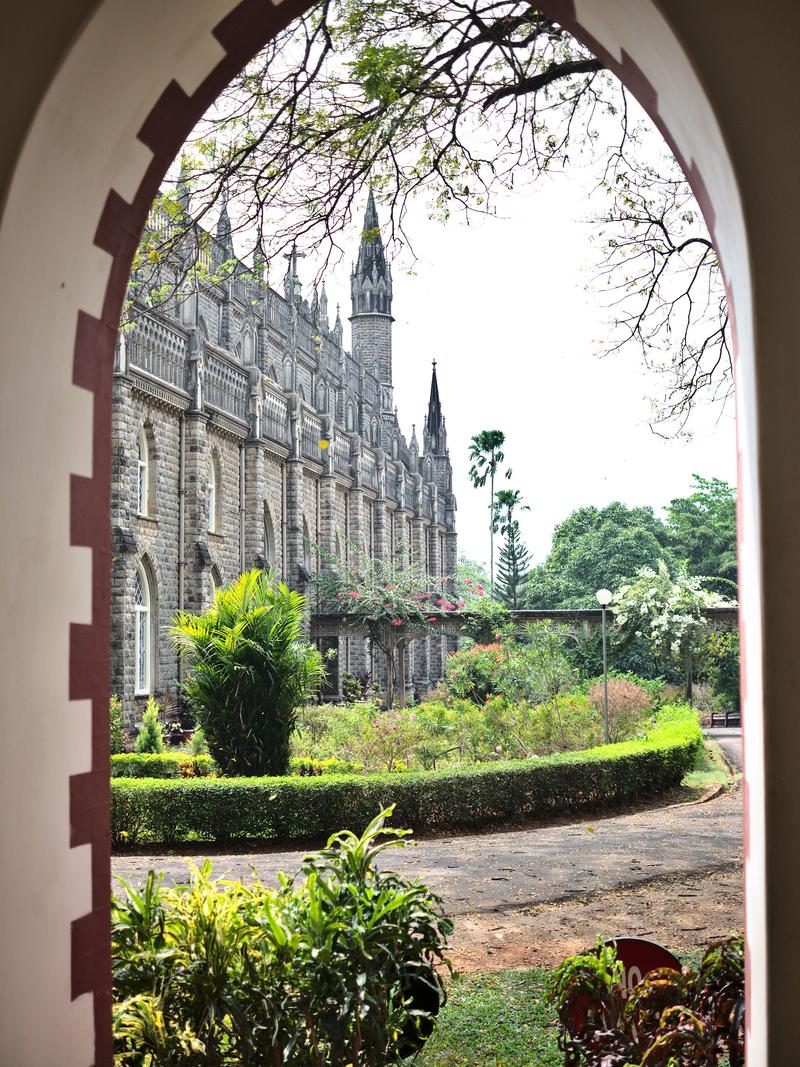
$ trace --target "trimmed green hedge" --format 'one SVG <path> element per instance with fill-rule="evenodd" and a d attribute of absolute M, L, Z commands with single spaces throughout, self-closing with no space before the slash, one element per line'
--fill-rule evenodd
<path fill-rule="evenodd" d="M 217 771 L 216 762 L 208 755 L 193 756 L 185 752 L 164 752 L 162 753 L 126 753 L 111 755 L 111 778 L 120 778 L 177 779 L 191 777 L 207 777 Z"/>
<path fill-rule="evenodd" d="M 275 778 L 119 779 L 112 780 L 112 840 L 117 844 L 284 839 L 326 836 L 338 830 L 366 825 L 378 810 L 394 803 L 393 823 L 422 831 L 466 828 L 509 818 L 535 818 L 625 804 L 677 786 L 692 767 L 703 741 L 696 714 L 689 708 L 669 705 L 660 711 L 646 739 L 525 761 L 502 762 L 443 770 L 388 774 Z"/>

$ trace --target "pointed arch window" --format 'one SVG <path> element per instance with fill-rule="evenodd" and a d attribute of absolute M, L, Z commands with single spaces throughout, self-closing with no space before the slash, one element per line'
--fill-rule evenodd
<path fill-rule="evenodd" d="M 152 627 L 151 604 L 152 600 L 150 584 L 145 568 L 140 564 L 136 567 L 134 594 L 134 626 L 135 694 L 147 694 L 151 693 L 152 667 Z"/>
<path fill-rule="evenodd" d="M 137 511 L 139 515 L 148 516 L 152 514 L 151 501 L 151 474 L 152 462 L 151 449 L 146 427 L 142 426 L 139 432 L 137 446 Z"/>

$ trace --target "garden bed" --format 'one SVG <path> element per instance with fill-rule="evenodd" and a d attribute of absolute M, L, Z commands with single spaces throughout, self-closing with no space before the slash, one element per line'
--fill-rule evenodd
<path fill-rule="evenodd" d="M 513 819 L 550 817 L 578 811 L 612 808 L 673 789 L 693 766 L 703 740 L 696 716 L 690 708 L 671 706 L 660 709 L 645 739 L 536 759 L 500 762 L 442 770 L 367 775 L 335 774 L 316 777 L 144 779 L 119 777 L 112 780 L 112 838 L 116 847 L 143 843 L 167 845 L 195 841 L 288 840 L 324 836 L 341 828 L 365 826 L 381 808 L 395 804 L 394 824 L 424 832 L 474 827 Z"/>

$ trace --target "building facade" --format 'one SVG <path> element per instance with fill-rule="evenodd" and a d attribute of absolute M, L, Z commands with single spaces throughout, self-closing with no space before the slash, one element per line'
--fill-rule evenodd
<path fill-rule="evenodd" d="M 344 348 L 344 330 L 338 306 L 331 327 L 325 286 L 303 298 L 296 253 L 291 254 L 282 296 L 238 262 L 222 282 L 202 285 L 156 310 L 138 307 L 133 326 L 118 338 L 112 421 L 112 691 L 121 695 L 128 720 L 135 722 L 149 693 L 170 701 L 185 670 L 170 643 L 167 624 L 177 610 L 200 612 L 210 605 L 215 589 L 252 566 L 273 567 L 289 586 L 307 595 L 314 612 L 312 576 L 322 557 L 402 554 L 427 570 L 432 584 L 456 573 L 457 543 L 452 473 L 434 363 L 422 445 L 403 436 L 393 398 L 392 277 L 381 237 L 374 199 L 370 192 L 359 251 L 351 276 L 351 352 Z M 331 698 L 340 692 L 343 673 L 380 675 L 382 664 L 363 637 L 325 639 L 337 652 L 325 691 Z M 422 691 L 442 676 L 447 637 L 433 636 L 413 642 L 407 676 Z M 229 216 L 224 203 L 210 253 L 220 264 L 234 261 Z"/>

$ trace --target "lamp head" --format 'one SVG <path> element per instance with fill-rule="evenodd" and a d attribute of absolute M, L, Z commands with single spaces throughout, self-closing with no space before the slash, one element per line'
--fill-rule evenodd
<path fill-rule="evenodd" d="M 597 591 L 596 598 L 601 607 L 607 607 L 613 599 L 613 593 L 609 590 L 604 588 Z"/>

